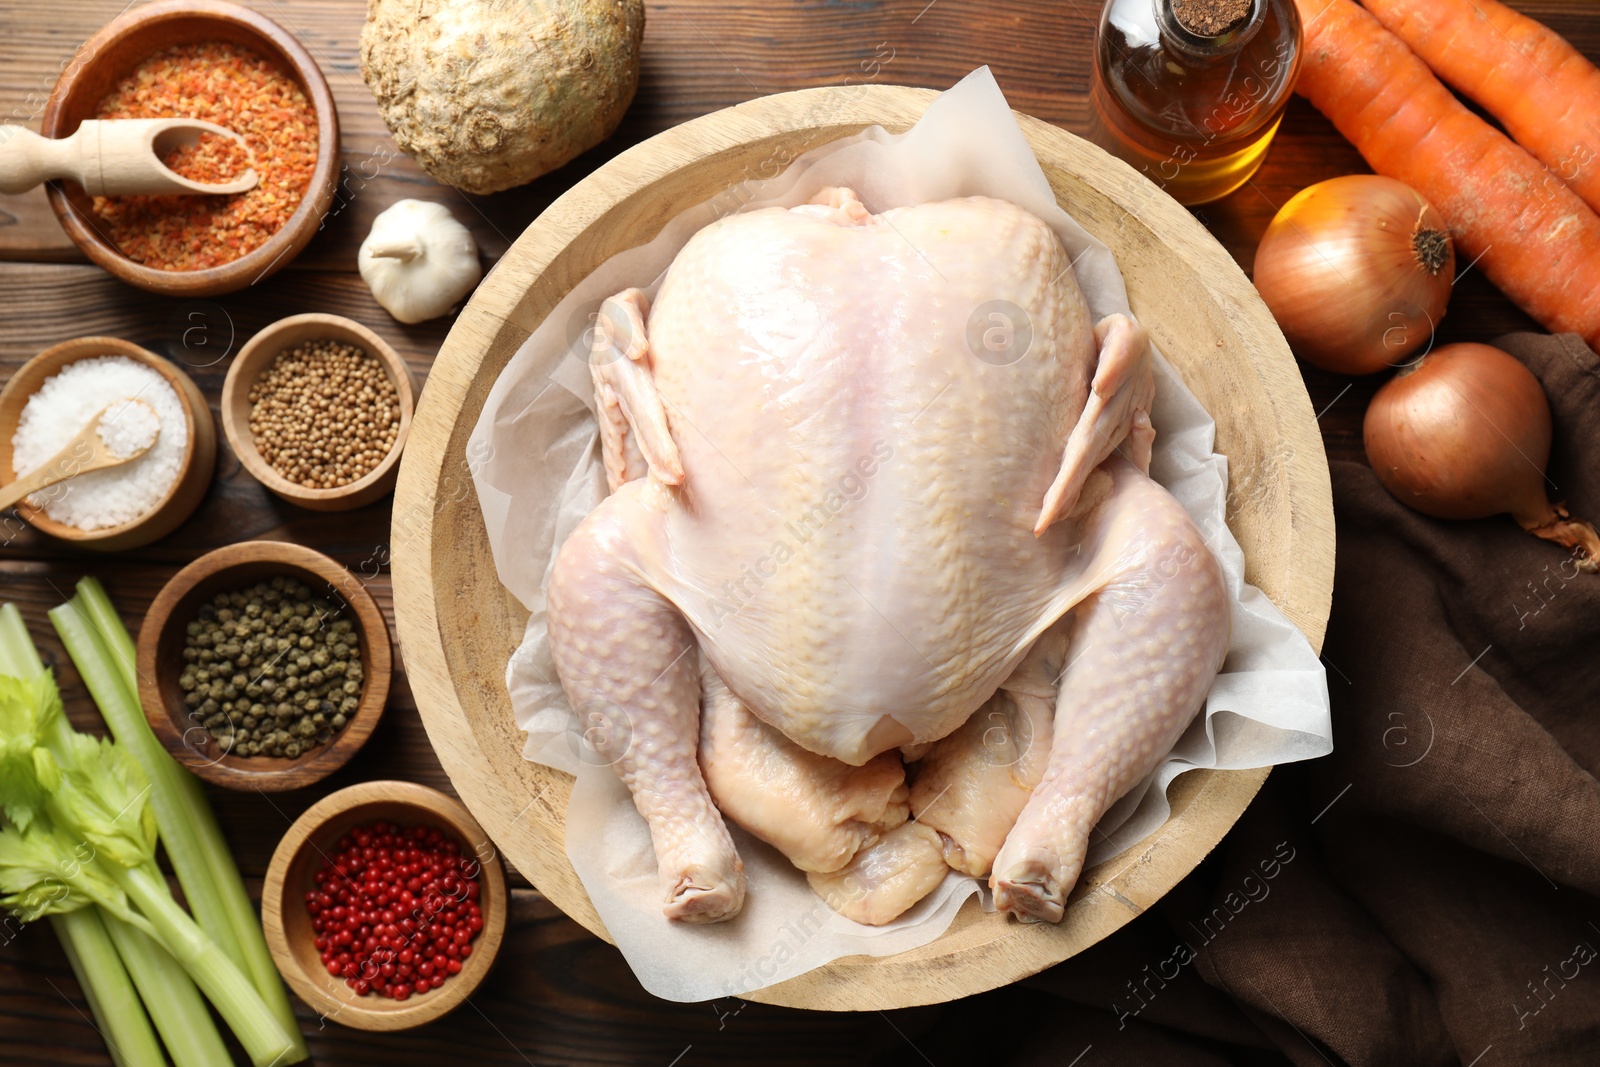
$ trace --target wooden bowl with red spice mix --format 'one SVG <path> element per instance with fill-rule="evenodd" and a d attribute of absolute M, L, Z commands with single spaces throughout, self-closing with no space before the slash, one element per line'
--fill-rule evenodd
<path fill-rule="evenodd" d="M 202 182 L 224 181 L 253 165 L 260 179 L 252 190 L 233 195 L 91 197 L 73 182 L 53 181 L 47 187 L 48 200 L 67 234 L 92 261 L 134 286 L 169 295 L 204 296 L 236 291 L 263 279 L 293 259 L 317 232 L 334 195 L 339 166 L 337 114 L 326 81 L 311 56 L 285 28 L 251 9 L 221 0 L 160 0 L 124 12 L 85 43 L 59 79 L 42 115 L 41 132 L 49 138 L 71 135 L 83 120 L 176 117 L 208 120 L 243 135 L 248 153 L 226 138 L 210 135 L 163 158 L 176 173 Z"/>
<path fill-rule="evenodd" d="M 460 802 L 429 787 L 402 781 L 371 781 L 339 790 L 316 803 L 294 822 L 273 853 L 262 888 L 263 929 L 278 968 L 298 996 L 332 1022 L 364 1030 L 400 1030 L 434 1020 L 459 1006 L 477 987 L 490 968 L 503 938 L 508 902 L 506 884 L 495 846 Z"/>

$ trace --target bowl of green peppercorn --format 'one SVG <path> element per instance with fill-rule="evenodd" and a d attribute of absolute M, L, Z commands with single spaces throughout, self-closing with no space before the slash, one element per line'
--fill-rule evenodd
<path fill-rule="evenodd" d="M 140 695 L 146 717 L 169 752 L 203 779 L 226 788 L 283 791 L 313 784 L 343 765 L 367 741 L 383 712 L 391 678 L 391 651 L 386 620 L 360 581 L 342 564 L 314 550 L 288 542 L 254 541 L 225 546 L 201 557 L 178 572 L 159 593 L 146 616 L 138 640 Z"/>

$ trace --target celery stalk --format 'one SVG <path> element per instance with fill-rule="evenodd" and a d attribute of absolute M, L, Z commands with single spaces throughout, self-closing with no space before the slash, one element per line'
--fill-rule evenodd
<path fill-rule="evenodd" d="M 246 976 L 206 933 L 175 903 L 166 886 L 142 867 L 122 867 L 106 863 L 106 870 L 157 932 L 161 945 L 180 963 L 229 1026 L 255 1067 L 272 1067 L 287 1063 L 296 1043 L 293 1036 L 277 1020 Z"/>
<path fill-rule="evenodd" d="M 113 654 L 107 646 L 129 649 L 132 642 L 98 580 L 87 578 L 78 584 L 78 596 L 48 613 L 115 739 L 140 763 L 151 783 L 151 803 L 168 856 L 199 925 L 249 978 L 252 985 L 293 1042 L 293 1051 L 280 1062 L 293 1063 L 310 1057 L 283 982 L 274 965 L 257 916 L 215 816 L 198 780 L 167 754 L 144 718 L 135 687 L 130 689 L 118 660 L 132 668 L 131 660 Z"/>
<path fill-rule="evenodd" d="M 50 921 L 71 964 L 114 1062 L 120 1067 L 165 1067 L 166 1062 L 150 1022 L 104 923 L 118 921 L 93 906 L 50 916 Z M 0 674 L 26 679 L 42 674 L 45 668 L 15 604 L 0 605 Z M 71 732 L 63 717 L 56 721 L 56 734 Z M 202 1005 L 199 1018 L 211 1025 Z"/>
<path fill-rule="evenodd" d="M 177 779 L 184 784 L 183 809 L 193 826 L 194 834 L 208 858 L 203 872 L 210 875 L 239 953 L 230 952 L 285 1027 L 298 1036 L 299 1031 L 284 984 L 273 961 L 258 918 L 199 779 L 179 766 Z M 77 593 L 72 602 L 79 605 L 81 615 L 86 615 L 120 669 L 137 706 L 138 692 L 134 643 L 98 579 L 86 576 L 77 583 Z M 202 920 L 201 926 L 227 950 L 231 944 Z M 136 717 L 136 726 L 155 742 L 142 715 Z M 310 1056 L 302 1041 L 297 1040 L 297 1052 L 301 1059 Z M 177 768 L 169 756 L 165 762 Z M 140 752 L 130 747 L 137 759 Z M 162 814 L 157 807 L 158 825 Z"/>
<path fill-rule="evenodd" d="M 15 603 L 0 604 L 0 674 L 25 679 L 35 677 L 45 669 Z"/>
<path fill-rule="evenodd" d="M 74 892 L 97 901 L 132 925 L 150 934 L 183 968 L 226 1021 L 256 1067 L 288 1063 L 299 1035 L 284 1028 L 244 973 L 174 900 L 154 861 L 156 830 L 148 808 L 149 786 L 126 751 L 81 735 L 71 735 L 71 744 L 60 752 L 34 750 L 33 760 L 58 766 L 40 812 L 32 814 L 27 831 L 8 830 L 4 856 L 13 896 L 23 894 L 29 905 L 55 911 Z M 39 900 L 38 889 L 52 877 L 70 890 L 53 901 Z M 106 801 L 124 805 L 113 817 L 96 805 Z"/>
<path fill-rule="evenodd" d="M 200 994 L 190 977 L 165 949 L 141 931 L 107 914 L 103 921 L 134 983 L 175 1067 L 214 1067 L 230 1062 L 228 1052 Z"/>
<path fill-rule="evenodd" d="M 81 607 L 104 644 L 128 689 L 137 698 L 139 694 L 139 684 L 135 644 L 99 580 L 87 575 L 76 584 L 77 595 L 73 598 Z"/>
<path fill-rule="evenodd" d="M 164 750 L 149 728 L 135 695 L 130 693 L 87 612 L 75 600 L 50 611 L 49 616 L 117 743 L 125 748 L 141 766 L 151 783 L 150 802 L 155 811 L 162 841 L 195 918 L 225 952 L 242 965 L 243 956 L 211 871 L 218 856 L 197 834 L 195 814 L 188 806 L 190 794 L 181 780 L 190 776 Z M 229 856 L 224 845 L 219 854 Z"/>
<path fill-rule="evenodd" d="M 50 916 L 50 920 L 89 1004 L 98 1029 L 117 1067 L 165 1067 L 166 1061 L 144 1009 L 102 921 L 99 908 L 85 907 L 67 913 Z"/>

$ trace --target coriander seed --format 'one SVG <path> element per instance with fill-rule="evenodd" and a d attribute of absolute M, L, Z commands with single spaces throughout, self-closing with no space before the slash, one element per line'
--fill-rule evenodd
<path fill-rule="evenodd" d="M 377 468 L 395 445 L 401 420 L 398 392 L 382 362 L 358 346 L 330 339 L 309 341 L 280 353 L 250 388 L 250 432 L 263 459 L 284 478 L 312 489 L 332 489 L 355 482 Z"/>

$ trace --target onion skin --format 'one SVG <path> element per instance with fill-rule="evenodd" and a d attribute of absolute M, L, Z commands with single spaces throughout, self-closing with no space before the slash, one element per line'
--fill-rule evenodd
<path fill-rule="evenodd" d="M 1447 224 L 1422 196 L 1400 181 L 1376 175 L 1350 175 L 1324 181 L 1301 191 L 1277 213 L 1258 246 L 1254 267 L 1254 283 L 1297 355 L 1322 369 L 1352 375 L 1371 374 L 1399 364 L 1428 340 L 1447 309 L 1456 264 Z"/>
<path fill-rule="evenodd" d="M 1588 523 L 1572 519 L 1563 506 L 1549 503 L 1544 476 L 1552 439 L 1551 411 L 1540 383 L 1526 367 L 1506 352 L 1488 345 L 1465 343 L 1444 346 L 1421 357 L 1377 390 L 1363 421 L 1366 453 L 1379 480 L 1397 499 L 1423 514 L 1446 519 L 1479 519 L 1509 512 L 1525 530 L 1574 550 L 1581 569 L 1594 571 L 1600 563 L 1600 538 Z"/>

